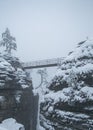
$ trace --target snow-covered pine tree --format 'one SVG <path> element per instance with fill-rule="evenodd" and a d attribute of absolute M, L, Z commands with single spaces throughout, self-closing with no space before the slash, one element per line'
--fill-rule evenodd
<path fill-rule="evenodd" d="M 4 33 L 2 33 L 2 41 L 0 42 L 0 46 L 1 46 L 5 47 L 5 51 L 9 54 L 11 54 L 12 50 L 17 50 L 16 40 L 15 37 L 11 36 L 10 32 L 8 28 L 7 27 Z"/>
<path fill-rule="evenodd" d="M 60 68 L 61 68 L 52 80 L 48 87 L 49 89 L 49 93 L 44 96 L 44 100 L 41 103 L 41 114 L 40 119 L 41 117 L 41 123 L 44 128 L 48 130 L 92 130 L 93 128 L 93 41 L 91 40 L 85 40 L 87 41 L 80 42 L 76 48 L 71 54 L 70 52 L 66 58 L 65 57 L 62 64 Z"/>

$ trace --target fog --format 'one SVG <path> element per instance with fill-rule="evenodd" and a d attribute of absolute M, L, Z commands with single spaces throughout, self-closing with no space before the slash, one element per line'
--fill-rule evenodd
<path fill-rule="evenodd" d="M 29 61 L 46 59 L 51 58 L 63 57 L 67 55 L 70 50 L 71 52 L 79 41 L 85 40 L 87 36 L 92 38 L 93 34 L 93 0 L 0 0 L 0 34 L 5 31 L 5 30 L 7 26 L 10 30 L 11 34 L 15 37 L 16 37 L 17 46 L 18 46 L 17 54 L 23 62 L 24 61 Z"/>

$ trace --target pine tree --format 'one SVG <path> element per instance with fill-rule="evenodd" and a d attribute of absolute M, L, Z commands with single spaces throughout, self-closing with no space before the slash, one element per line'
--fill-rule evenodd
<path fill-rule="evenodd" d="M 15 37 L 11 36 L 10 32 L 8 28 L 7 27 L 4 33 L 2 33 L 2 41 L 0 42 L 0 46 L 1 46 L 5 47 L 5 51 L 9 54 L 11 54 L 12 50 L 17 50 L 16 40 Z"/>
<path fill-rule="evenodd" d="M 56 73 L 54 77 L 48 85 L 48 89 L 50 90 L 48 92 L 45 96 L 44 94 L 44 98 L 41 102 L 40 110 L 41 116 L 41 124 L 45 129 L 58 130 L 60 129 L 65 130 L 86 130 L 90 129 L 93 130 L 93 83 L 93 41 L 91 40 L 86 40 L 79 43 L 74 51 L 69 53 L 67 57 L 65 58 L 64 59 L 58 71 L 58 73 Z"/>

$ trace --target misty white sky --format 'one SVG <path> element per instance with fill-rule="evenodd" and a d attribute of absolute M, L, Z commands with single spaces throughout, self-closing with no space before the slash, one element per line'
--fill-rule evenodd
<path fill-rule="evenodd" d="M 66 56 L 68 52 L 73 50 L 77 43 L 81 41 L 81 40 L 85 40 L 87 36 L 92 37 L 93 37 L 93 0 L 0 0 L 0 34 L 5 31 L 6 26 L 7 27 L 9 28 L 12 35 L 16 37 L 17 44 L 18 48 L 17 52 L 22 61 L 28 61 L 44 59 L 50 58 L 54 58 Z"/>

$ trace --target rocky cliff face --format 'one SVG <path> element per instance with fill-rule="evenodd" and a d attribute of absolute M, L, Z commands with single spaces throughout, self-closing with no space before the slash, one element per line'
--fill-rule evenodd
<path fill-rule="evenodd" d="M 31 129 L 35 130 L 36 122 L 36 115 L 37 113 L 33 112 L 37 110 L 37 106 L 35 106 L 37 103 L 37 97 L 34 97 L 33 93 L 32 92 L 32 84 L 31 80 L 28 80 L 28 78 L 26 74 L 23 70 L 20 62 L 16 57 L 12 57 L 8 55 L 4 55 L 0 54 L 0 122 L 5 119 L 9 118 L 13 118 L 17 120 L 18 122 L 23 124 L 24 125 L 26 130 L 31 130 Z"/>
<path fill-rule="evenodd" d="M 41 111 L 40 121 L 41 119 L 41 124 L 45 129 L 46 130 L 93 130 L 93 41 L 84 41 L 80 43 L 79 43 L 77 47 L 74 51 L 69 53 L 69 54 L 64 60 L 60 68 L 55 76 L 52 80 L 48 87 L 49 89 L 49 93 L 44 96 L 44 100 L 41 102 L 40 113 Z"/>

